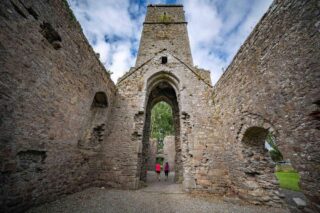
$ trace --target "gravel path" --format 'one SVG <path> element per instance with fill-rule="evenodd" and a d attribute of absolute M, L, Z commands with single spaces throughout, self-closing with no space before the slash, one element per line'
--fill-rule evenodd
<path fill-rule="evenodd" d="M 187 194 L 182 191 L 181 185 L 173 183 L 173 176 L 170 177 L 169 181 L 164 181 L 164 176 L 160 182 L 156 180 L 154 174 L 148 174 L 148 187 L 138 190 L 122 190 L 98 188 L 91 188 L 65 197 L 53 202 L 37 207 L 33 208 L 28 211 L 30 213 L 42 213 L 46 212 L 51 213 L 63 212 L 67 213 L 71 212 L 84 213 L 90 212 L 94 213 L 115 212 L 135 212 L 139 213 L 148 212 L 156 213 L 160 212 L 164 212 L 168 213 L 173 212 L 189 213 L 194 212 L 219 212 L 228 213 L 226 212 L 247 213 L 271 213 L 281 213 L 288 212 L 288 209 L 270 208 L 247 205 L 243 205 L 232 203 L 228 203 L 218 199 L 201 197 L 196 197 L 193 195 Z"/>

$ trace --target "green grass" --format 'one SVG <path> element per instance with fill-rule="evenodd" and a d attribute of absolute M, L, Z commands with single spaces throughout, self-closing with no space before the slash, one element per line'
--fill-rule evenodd
<path fill-rule="evenodd" d="M 277 178 L 278 179 L 280 184 L 280 188 L 282 188 L 296 191 L 300 191 L 299 185 L 298 184 L 300 180 L 300 176 L 299 173 L 295 172 L 276 172 L 275 174 Z"/>

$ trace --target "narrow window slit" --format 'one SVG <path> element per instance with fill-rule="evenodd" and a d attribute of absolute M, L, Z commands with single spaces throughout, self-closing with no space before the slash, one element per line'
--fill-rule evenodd
<path fill-rule="evenodd" d="M 162 56 L 161 58 L 161 62 L 162 64 L 166 64 L 168 60 L 167 57 L 168 56 Z"/>

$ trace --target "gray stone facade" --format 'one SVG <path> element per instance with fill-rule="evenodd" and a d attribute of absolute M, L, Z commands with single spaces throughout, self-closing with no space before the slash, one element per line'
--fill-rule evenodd
<path fill-rule="evenodd" d="M 156 160 L 157 156 L 157 150 L 158 152 L 157 145 L 157 140 L 153 138 L 150 138 L 149 143 L 148 157 L 147 164 L 148 171 L 155 171 Z"/>
<path fill-rule="evenodd" d="M 166 136 L 164 139 L 163 143 L 164 143 L 163 149 L 164 159 L 163 164 L 164 166 L 166 162 L 168 162 L 170 170 L 170 171 L 174 171 L 175 169 L 175 140 L 174 136 Z"/>
<path fill-rule="evenodd" d="M 320 198 L 319 159 L 320 154 L 319 133 L 320 38 L 319 17 L 320 6 L 317 0 L 303 1 L 293 0 L 275 1 L 242 46 L 224 74 L 214 87 L 210 84 L 210 72 L 193 66 L 183 7 L 179 5 L 152 5 L 148 7 L 136 64 L 119 81 L 115 86 L 89 45 L 72 13 L 64 1 L 27 1 L 5 0 L 0 5 L 0 71 L 1 79 L 0 90 L 1 98 L 0 109 L 1 127 L 0 162 L 1 176 L 0 207 L 1 212 L 23 211 L 31 206 L 50 201 L 64 194 L 75 192 L 90 186 L 108 186 L 127 189 L 138 189 L 141 181 L 145 181 L 149 148 L 151 108 L 160 101 L 165 101 L 172 106 L 175 131 L 174 139 L 175 155 L 175 181 L 182 183 L 185 190 L 191 192 L 204 192 L 224 196 L 235 196 L 254 204 L 280 206 L 284 203 L 279 197 L 277 182 L 273 174 L 273 165 L 263 147 L 266 135 L 271 132 L 275 135 L 276 141 L 285 158 L 289 158 L 302 176 L 301 187 L 308 199 L 308 208 L 319 209 Z"/>
<path fill-rule="evenodd" d="M 153 6 L 148 6 L 147 12 L 142 33 L 139 50 L 135 67 L 138 67 L 145 63 L 156 54 L 165 49 L 172 53 L 181 60 L 187 64 L 192 65 L 191 48 L 190 50 L 188 35 L 186 26 L 187 22 L 186 23 L 182 5 L 174 5 L 170 6 L 164 5 L 157 5 Z"/>
<path fill-rule="evenodd" d="M 192 66 L 192 58 L 190 52 L 189 41 L 186 32 L 186 22 L 184 22 L 183 10 L 182 6 L 172 7 L 157 7 L 149 6 L 143 31 L 136 67 L 134 67 L 120 79 L 117 85 L 118 91 L 118 97 L 113 115 L 114 127 L 107 139 L 106 150 L 116 146 L 119 147 L 117 153 L 108 153 L 108 159 L 123 161 L 116 166 L 119 176 L 112 176 L 122 186 L 130 188 L 137 188 L 140 180 L 145 180 L 147 156 L 149 141 L 151 108 L 160 101 L 165 101 L 172 106 L 175 128 L 175 146 L 176 152 L 175 181 L 183 182 L 187 189 L 192 189 L 196 187 L 196 183 L 193 177 L 192 152 L 197 152 L 198 145 L 205 143 L 206 136 L 210 134 L 210 123 L 207 119 L 211 113 L 210 109 L 212 90 L 208 71 L 199 70 Z M 159 29 L 169 35 L 162 40 L 155 38 Z M 176 17 L 165 23 L 160 20 L 164 10 L 168 17 Z M 175 36 L 179 38 L 169 48 L 165 48 Z M 183 33 L 177 34 L 171 33 L 171 27 Z M 161 10 L 157 16 L 149 11 Z M 199 106 L 206 107 L 207 112 L 200 111 Z M 118 153 L 126 153 L 125 161 Z M 163 63 L 163 57 L 166 57 L 167 62 Z M 175 51 L 182 49 L 176 56 Z M 104 163 L 111 166 L 109 160 Z M 115 184 L 112 179 L 110 184 Z M 195 145 L 193 141 L 197 141 Z"/>
<path fill-rule="evenodd" d="M 101 155 L 102 136 L 109 134 L 110 117 L 111 107 L 114 101 L 116 89 L 108 74 L 88 43 L 81 30 L 80 26 L 65 3 L 59 0 L 53 1 L 6 1 L 0 3 L 0 100 L 0 187 L 0 212 L 20 212 L 33 205 L 54 200 L 61 195 L 78 191 L 91 185 L 102 185 L 97 178 L 99 171 L 99 159 Z"/>
<path fill-rule="evenodd" d="M 230 178 L 231 191 L 252 202 L 270 202 L 276 192 L 271 192 L 277 188 L 269 171 L 262 171 L 259 165 L 267 165 L 268 157 L 254 146 L 249 146 L 256 151 L 252 153 L 247 153 L 248 140 L 253 134 L 257 138 L 263 136 L 265 131 L 273 132 L 280 150 L 286 159 L 290 159 L 294 166 L 299 172 L 301 176 L 301 187 L 306 196 L 315 204 L 319 204 L 320 175 L 319 161 L 320 151 L 319 140 L 320 136 L 319 127 L 319 107 L 320 93 L 319 89 L 320 77 L 320 45 L 319 14 L 320 6 L 319 1 L 275 1 L 240 49 L 226 71 L 214 87 L 214 113 L 212 117 L 217 135 L 214 141 L 224 146 L 224 162 L 228 162 L 228 174 Z M 213 153 L 214 147 L 210 148 L 206 153 Z M 261 189 L 270 189 L 269 192 L 262 193 Z M 260 140 L 260 148 L 264 140 Z M 254 171 L 259 174 L 254 175 Z M 258 200 L 259 196 L 263 200 Z"/>

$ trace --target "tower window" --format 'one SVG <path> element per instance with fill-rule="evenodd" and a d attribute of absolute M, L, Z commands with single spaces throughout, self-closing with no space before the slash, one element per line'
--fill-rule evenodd
<path fill-rule="evenodd" d="M 162 64 L 166 64 L 168 60 L 167 57 L 168 56 L 162 56 L 161 58 L 161 62 Z"/>

